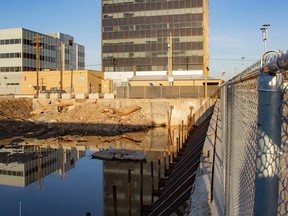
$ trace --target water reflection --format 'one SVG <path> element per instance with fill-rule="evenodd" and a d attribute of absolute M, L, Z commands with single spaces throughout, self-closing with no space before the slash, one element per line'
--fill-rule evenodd
<path fill-rule="evenodd" d="M 104 144 L 90 143 L 79 143 L 76 145 L 62 145 L 58 143 L 54 145 L 45 146 L 41 145 L 22 145 L 22 140 L 15 139 L 8 145 L 0 145 L 0 190 L 1 194 L 10 194 L 0 198 L 0 215 L 19 215 L 20 211 L 22 215 L 84 215 L 89 212 L 92 215 L 114 215 L 115 211 L 119 215 L 140 215 L 141 209 L 146 205 L 151 205 L 157 198 L 156 194 L 160 177 L 164 175 L 164 171 L 169 165 L 168 149 L 170 149 L 168 143 L 167 129 L 161 128 L 150 130 L 141 142 L 129 139 L 119 139 L 114 142 Z M 147 158 L 147 162 L 134 162 L 102 161 L 90 158 L 91 153 L 110 146 L 114 148 L 122 148 L 145 151 Z"/>
<path fill-rule="evenodd" d="M 157 192 L 159 188 L 159 179 L 164 176 L 164 170 L 168 168 L 169 160 L 168 153 L 169 146 L 167 129 L 159 128 L 150 131 L 148 137 L 147 135 L 138 147 L 133 146 L 133 150 L 137 149 L 145 151 L 147 159 L 145 162 L 109 161 L 103 161 L 104 195 L 104 207 L 105 215 L 117 215 L 121 216 L 134 215 L 141 215 L 141 211 L 145 206 L 150 205 L 157 199 Z M 118 148 L 129 148 L 130 144 L 124 143 L 117 143 Z"/>
<path fill-rule="evenodd" d="M 86 155 L 85 154 L 85 151 L 78 151 L 74 146 L 70 149 L 65 149 L 62 147 L 57 149 L 49 147 L 43 147 L 31 145 L 20 145 L 12 142 L 11 144 L 3 146 L 0 150 L 0 184 L 4 185 L 24 187 L 52 173 L 58 173 L 64 177 L 65 173 L 71 169 L 75 167 L 75 161 Z M 39 187 L 42 188 L 41 181 L 39 182 Z"/>

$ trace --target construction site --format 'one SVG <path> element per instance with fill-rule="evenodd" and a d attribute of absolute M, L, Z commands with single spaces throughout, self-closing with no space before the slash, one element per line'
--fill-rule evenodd
<path fill-rule="evenodd" d="M 22 164 L 26 167 L 34 167 L 33 162 L 38 161 L 35 165 L 37 169 L 20 177 L 29 182 L 23 183 L 28 189 L 30 185 L 36 184 L 38 189 L 44 188 L 44 176 L 59 173 L 64 176 L 74 172 L 75 161 L 79 160 L 78 164 L 85 163 L 82 158 L 86 151 L 99 152 L 112 149 L 128 152 L 139 151 L 146 160 L 129 162 L 122 159 L 120 163 L 114 160 L 103 160 L 103 173 L 99 172 L 105 182 L 103 199 L 104 199 L 103 211 L 110 214 L 118 210 L 118 215 L 127 215 L 126 203 L 130 203 L 129 212 L 138 215 L 146 215 L 159 208 L 165 208 L 172 202 L 179 202 L 182 196 L 178 196 L 172 200 L 160 199 L 160 189 L 171 171 L 183 154 L 192 125 L 198 120 L 215 101 L 201 98 L 197 99 L 105 99 L 48 99 L 22 98 L 18 99 L 5 97 L 0 99 L 0 150 L 0 163 L 8 169 L 19 174 L 16 168 Z M 200 130 L 200 125 L 197 134 L 201 133 L 201 142 L 196 138 L 189 142 L 197 142 L 197 156 L 189 151 L 184 155 L 190 156 L 191 166 L 188 177 L 186 172 L 178 172 L 170 178 L 189 179 L 189 183 L 183 188 L 177 189 L 180 193 L 184 192 L 185 199 L 189 200 L 190 192 L 197 168 L 195 161 L 200 155 L 204 140 L 206 130 Z M 9 174 L 5 172 L 6 176 L 1 184 L 8 185 L 21 185 L 20 180 L 10 178 Z M 125 193 L 128 189 L 128 198 L 117 197 L 117 194 L 112 197 L 110 189 L 117 186 L 118 193 Z M 138 183 L 134 186 L 127 182 L 127 168 L 133 182 L 138 182 L 140 177 L 143 182 L 139 192 Z M 49 158 L 53 161 L 54 156 L 62 165 L 57 168 L 52 168 L 54 164 L 44 165 Z M 175 207 L 184 213 L 187 208 L 187 202 L 181 202 Z M 117 208 L 110 206 L 110 202 L 119 203 Z M 209 124 L 210 116 L 205 122 L 206 128 Z M 168 194 L 174 194 L 174 190 L 168 190 Z M 54 155 L 54 151 L 60 152 L 58 156 Z M 94 179 L 90 179 L 89 184 L 93 183 Z M 159 198 L 158 202 L 152 205 L 152 203 Z M 48 171 L 48 167 L 51 167 L 53 171 Z M 111 181 L 116 178 L 118 183 Z M 196 151 L 193 147 L 190 151 Z M 99 193 L 97 197 L 103 197 Z M 151 197 L 151 201 L 146 198 Z"/>

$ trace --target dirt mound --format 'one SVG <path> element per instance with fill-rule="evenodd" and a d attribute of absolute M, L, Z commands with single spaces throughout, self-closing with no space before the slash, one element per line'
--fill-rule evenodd
<path fill-rule="evenodd" d="M 32 105 L 33 104 L 31 99 L 0 99 L 0 119 L 21 119 L 26 120 L 31 117 Z"/>
<path fill-rule="evenodd" d="M 32 100 L 5 99 L 0 101 L 0 129 L 1 131 L 0 138 L 6 138 L 16 136 L 20 136 L 28 138 L 46 139 L 67 136 L 120 136 L 125 133 L 146 131 L 149 128 L 155 125 L 145 116 L 145 114 L 140 107 L 136 105 L 123 107 L 116 109 L 110 106 L 104 106 L 89 100 L 80 102 L 53 100 L 35 100 L 32 107 Z"/>
<path fill-rule="evenodd" d="M 64 103 L 66 104 L 49 104 L 41 108 L 41 112 L 36 113 L 34 112 L 34 116 L 30 119 L 36 122 L 45 122 L 72 123 L 91 124 L 114 125 L 134 125 L 151 126 L 152 124 L 150 120 L 146 118 L 145 114 L 141 111 L 141 107 L 136 105 L 123 107 L 116 109 L 110 106 L 105 106 L 101 105 L 96 102 L 89 102 L 70 104 Z"/>

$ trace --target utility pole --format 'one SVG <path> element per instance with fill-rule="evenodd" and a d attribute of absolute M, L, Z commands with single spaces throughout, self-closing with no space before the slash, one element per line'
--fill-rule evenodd
<path fill-rule="evenodd" d="M 73 69 L 71 66 L 71 86 L 70 93 L 71 93 L 75 92 L 73 90 Z"/>
<path fill-rule="evenodd" d="M 39 51 L 41 47 L 42 49 L 42 45 L 41 42 L 42 38 L 37 34 L 34 42 L 33 42 L 36 53 L 36 93 L 38 99 L 39 96 Z"/>
<path fill-rule="evenodd" d="M 135 65 L 133 65 L 133 76 L 136 76 L 137 68 L 137 66 Z"/>
<path fill-rule="evenodd" d="M 173 68 L 172 70 L 173 64 L 173 37 L 171 32 L 169 37 L 168 52 L 168 76 L 169 86 L 173 86 L 173 77 L 172 72 Z"/>
<path fill-rule="evenodd" d="M 62 42 L 60 42 L 60 54 L 61 58 L 60 63 L 61 64 L 60 69 L 60 90 L 63 90 L 63 74 L 64 58 L 64 43 Z"/>
<path fill-rule="evenodd" d="M 189 64 L 188 57 L 185 58 L 186 66 L 187 71 L 189 68 L 189 66 L 188 62 Z"/>

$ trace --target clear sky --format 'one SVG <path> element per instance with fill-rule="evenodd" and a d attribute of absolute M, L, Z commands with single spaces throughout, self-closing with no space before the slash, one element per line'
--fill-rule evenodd
<path fill-rule="evenodd" d="M 274 1 L 268 0 L 210 0 L 209 4 L 210 30 L 210 76 L 217 78 L 221 78 L 221 72 L 225 71 L 225 79 L 230 78 L 258 60 L 264 51 L 264 44 L 262 40 L 262 34 L 260 29 L 264 23 L 270 24 L 268 32 L 267 49 L 287 51 L 288 47 L 287 43 L 288 39 L 287 16 L 288 0 L 278 0 Z M 46 1 L 26 0 L 10 0 L 1 2 L 0 25 L 0 29 L 13 28 L 25 28 L 42 33 L 60 32 L 74 36 L 75 42 L 85 46 L 86 52 L 86 63 L 87 69 L 93 69 L 100 70 L 101 66 L 101 0 L 52 0 Z M 240 61 L 243 56 L 245 61 Z"/>

